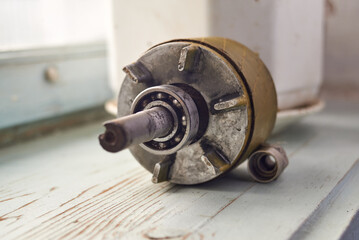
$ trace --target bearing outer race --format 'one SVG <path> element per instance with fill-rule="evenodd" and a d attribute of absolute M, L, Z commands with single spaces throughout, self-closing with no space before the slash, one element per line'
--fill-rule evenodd
<path fill-rule="evenodd" d="M 169 149 L 161 150 L 157 150 L 149 147 L 144 144 L 139 144 L 142 148 L 151 153 L 159 155 L 167 155 L 172 154 L 176 152 L 190 143 L 195 138 L 198 131 L 199 123 L 199 118 L 198 111 L 196 105 L 190 95 L 180 88 L 172 85 L 161 85 L 148 88 L 141 92 L 134 100 L 131 107 L 131 113 L 134 113 L 138 104 L 142 98 L 149 94 L 154 93 L 165 93 L 171 96 L 179 102 L 181 106 L 184 111 L 184 115 L 186 118 L 186 129 L 184 135 L 179 143 L 173 147 Z"/>

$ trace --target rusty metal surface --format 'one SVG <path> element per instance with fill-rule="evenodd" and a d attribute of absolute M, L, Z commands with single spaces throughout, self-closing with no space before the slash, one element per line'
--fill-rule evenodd
<path fill-rule="evenodd" d="M 157 175 L 166 176 L 168 181 L 181 184 L 195 184 L 208 181 L 221 175 L 242 162 L 268 137 L 274 125 L 277 110 L 276 93 L 272 79 L 267 69 L 255 53 L 237 42 L 221 38 L 205 38 L 203 39 L 192 39 L 174 40 L 157 45 L 149 50 L 134 63 L 124 68 L 127 75 L 123 83 L 118 100 L 118 116 L 122 117 L 132 113 L 131 109 L 136 102 L 135 98 L 148 88 L 161 85 L 174 85 L 189 93 L 191 99 L 195 102 L 200 119 L 200 125 L 196 133 L 197 137 L 191 144 L 168 154 L 159 154 L 148 150 L 142 145 L 130 145 L 131 152 L 142 165 L 149 171 L 154 173 L 154 180 L 158 180 Z M 151 101 L 156 101 L 156 95 L 153 95 Z M 160 170 L 163 165 L 166 173 Z"/>
<path fill-rule="evenodd" d="M 256 151 L 252 153 L 248 159 L 248 170 L 253 179 L 259 182 L 264 183 L 268 183 L 273 181 L 278 178 L 287 166 L 289 162 L 288 163 L 288 158 L 286 154 L 284 149 L 278 145 L 274 145 L 262 144 Z"/>
<path fill-rule="evenodd" d="M 213 37 L 215 38 L 206 38 L 196 39 L 196 40 L 205 44 L 208 44 L 220 51 L 227 60 L 229 60 L 240 76 L 245 84 L 250 97 L 253 122 L 251 143 L 246 154 L 246 156 L 267 139 L 273 129 L 275 122 L 277 110 L 277 96 L 275 90 L 274 82 L 267 68 L 257 54 L 242 44 L 230 39 Z"/>
<path fill-rule="evenodd" d="M 152 140 L 152 139 L 167 135 L 172 130 L 172 118 L 171 113 L 164 108 L 160 107 L 155 107 L 150 109 L 144 110 L 128 116 L 112 121 L 105 122 L 106 132 L 99 136 L 101 145 L 105 150 L 112 152 L 117 152 L 126 148 L 131 145 L 138 144 Z"/>

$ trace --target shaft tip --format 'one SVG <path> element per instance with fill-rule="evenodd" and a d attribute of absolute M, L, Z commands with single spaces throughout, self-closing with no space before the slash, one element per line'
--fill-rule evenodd
<path fill-rule="evenodd" d="M 106 125 L 105 123 L 106 130 L 104 133 L 99 135 L 99 141 L 101 146 L 107 151 L 115 153 L 122 150 L 127 147 L 126 146 L 126 136 L 121 128 L 112 129 L 110 125 Z"/>

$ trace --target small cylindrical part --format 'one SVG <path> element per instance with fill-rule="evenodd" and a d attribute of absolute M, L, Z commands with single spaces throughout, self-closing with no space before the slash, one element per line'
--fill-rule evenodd
<path fill-rule="evenodd" d="M 282 147 L 275 145 L 263 145 L 258 149 L 252 153 L 248 160 L 248 169 L 250 174 L 256 182 L 266 183 L 271 182 L 278 178 L 280 174 L 281 174 L 288 164 L 288 159 L 284 150 Z"/>
<path fill-rule="evenodd" d="M 99 140 L 102 147 L 109 152 L 118 152 L 132 145 L 138 144 L 152 140 L 159 137 L 163 137 L 170 133 L 173 127 L 173 118 L 170 112 L 166 109 L 162 107 L 154 107 L 150 109 L 138 112 L 134 114 L 103 123 L 107 130 L 99 136 Z"/>

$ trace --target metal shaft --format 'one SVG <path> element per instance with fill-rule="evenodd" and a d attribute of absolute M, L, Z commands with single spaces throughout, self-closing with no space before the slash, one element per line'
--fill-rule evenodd
<path fill-rule="evenodd" d="M 165 136 L 170 133 L 173 127 L 173 117 L 169 111 L 162 107 L 156 107 L 146 110 L 127 116 L 115 119 L 104 123 L 107 131 L 99 136 L 99 140 L 102 147 L 109 152 L 118 152 L 132 145 L 138 144 L 149 141 L 156 138 Z"/>

